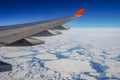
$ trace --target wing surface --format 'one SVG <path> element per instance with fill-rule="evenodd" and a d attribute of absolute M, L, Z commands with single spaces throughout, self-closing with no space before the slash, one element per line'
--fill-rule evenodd
<path fill-rule="evenodd" d="M 63 25 L 63 24 L 68 22 L 74 19 L 83 15 L 84 11 L 83 7 L 82 9 L 81 9 L 72 16 L 68 17 L 61 18 L 59 19 L 51 20 L 47 21 L 37 22 L 22 24 L 8 26 L 2 27 L 0 27 L 0 46 L 3 46 L 10 45 L 10 44 L 15 42 L 16 43 L 17 41 L 21 42 L 21 43 L 25 41 L 22 41 L 22 42 L 19 40 L 28 40 L 24 38 L 26 38 L 30 37 L 34 35 L 49 29 L 52 29 L 59 26 Z M 33 39 L 32 41 L 34 41 Z"/>

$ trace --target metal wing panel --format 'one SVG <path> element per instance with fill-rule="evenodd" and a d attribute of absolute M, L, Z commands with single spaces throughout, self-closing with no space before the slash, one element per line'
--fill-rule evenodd
<path fill-rule="evenodd" d="M 15 28 L 15 27 L 11 29 L 7 29 L 2 31 L 1 29 L 0 33 L 0 44 L 4 44 L 2 45 L 7 44 L 8 44 L 16 41 L 24 38 L 27 37 L 31 36 L 45 30 L 51 28 L 61 25 L 73 19 L 75 17 L 71 16 L 73 17 L 69 17 L 55 20 L 45 22 L 41 23 L 37 23 L 32 25 L 22 26 L 24 27 L 19 27 Z"/>

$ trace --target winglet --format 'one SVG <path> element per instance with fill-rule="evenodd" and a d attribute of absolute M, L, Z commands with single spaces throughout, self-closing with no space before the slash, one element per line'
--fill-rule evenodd
<path fill-rule="evenodd" d="M 84 13 L 84 8 L 82 8 L 74 14 L 75 17 L 79 17 L 83 15 Z"/>

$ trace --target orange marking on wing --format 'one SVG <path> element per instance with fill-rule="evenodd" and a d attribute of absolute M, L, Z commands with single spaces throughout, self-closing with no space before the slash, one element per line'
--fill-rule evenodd
<path fill-rule="evenodd" d="M 85 10 L 84 9 L 83 7 L 82 9 L 81 9 L 74 14 L 75 17 L 78 17 L 83 15 Z"/>

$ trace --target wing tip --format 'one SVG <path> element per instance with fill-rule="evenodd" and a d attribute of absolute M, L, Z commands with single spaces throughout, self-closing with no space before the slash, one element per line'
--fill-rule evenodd
<path fill-rule="evenodd" d="M 81 9 L 77 11 L 74 15 L 75 17 L 79 17 L 83 15 L 85 10 L 83 9 L 85 8 L 81 8 Z"/>

